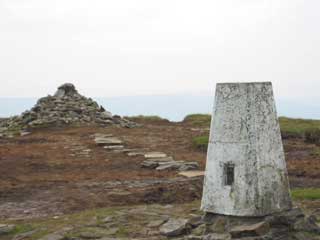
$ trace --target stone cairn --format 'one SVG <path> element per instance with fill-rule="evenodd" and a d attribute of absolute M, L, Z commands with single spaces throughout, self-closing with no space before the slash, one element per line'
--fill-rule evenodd
<path fill-rule="evenodd" d="M 98 124 L 103 126 L 114 125 L 131 128 L 137 126 L 137 124 L 128 120 L 124 119 L 119 116 L 115 115 L 114 116 L 97 103 L 90 98 L 87 98 L 79 94 L 74 85 L 69 83 L 67 83 L 60 86 L 54 95 L 41 98 L 32 109 L 24 112 L 19 116 L 15 116 L 11 118 L 0 121 L 0 137 L 10 133 L 39 127 L 58 126 L 73 124 Z"/>

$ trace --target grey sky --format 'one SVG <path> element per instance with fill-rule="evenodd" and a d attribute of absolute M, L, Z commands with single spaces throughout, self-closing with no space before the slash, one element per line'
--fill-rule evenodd
<path fill-rule="evenodd" d="M 320 101 L 320 26 L 320 0 L 199 0 L 201 1 L 179 0 L 55 0 L 0 0 L 0 97 L 15 97 L 42 96 L 53 92 L 59 84 L 66 82 L 74 82 L 81 92 L 89 96 L 117 96 L 151 94 L 198 94 L 212 92 L 216 82 L 257 81 L 273 81 L 278 98 L 308 101 L 315 103 Z"/>

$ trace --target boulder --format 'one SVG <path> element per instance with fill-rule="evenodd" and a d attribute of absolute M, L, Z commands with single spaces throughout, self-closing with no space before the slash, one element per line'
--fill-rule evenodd
<path fill-rule="evenodd" d="M 58 87 L 58 89 L 55 94 L 54 97 L 61 98 L 67 96 L 71 96 L 78 95 L 78 93 L 74 85 L 70 83 L 66 83 Z"/>
<path fill-rule="evenodd" d="M 147 227 L 152 228 L 158 227 L 165 223 L 166 221 L 165 219 L 161 219 L 159 220 L 155 220 L 148 223 Z"/>
<path fill-rule="evenodd" d="M 287 211 L 274 214 L 266 218 L 266 219 L 272 227 L 273 226 L 277 226 L 281 225 L 288 226 L 292 229 L 294 225 L 299 219 L 303 219 L 305 216 L 301 209 L 299 208 L 294 208 L 292 209 Z"/>
<path fill-rule="evenodd" d="M 206 235 L 203 238 L 203 240 L 231 240 L 231 238 L 230 234 L 225 234 L 214 233 Z"/>
<path fill-rule="evenodd" d="M 249 225 L 242 225 L 231 228 L 230 233 L 233 238 L 249 237 L 262 236 L 268 233 L 270 229 L 270 226 L 268 222 L 266 221 L 262 221 L 264 222 L 261 222 Z"/>
<path fill-rule="evenodd" d="M 206 230 L 206 225 L 204 224 L 202 224 L 192 230 L 192 235 L 195 236 L 202 236 L 204 235 Z"/>
<path fill-rule="evenodd" d="M 217 216 L 213 224 L 211 225 L 207 225 L 207 227 L 206 232 L 211 233 L 222 233 L 226 232 L 228 223 L 228 218 L 227 218 L 223 216 Z"/>
<path fill-rule="evenodd" d="M 163 224 L 160 228 L 160 234 L 161 234 L 168 237 L 173 237 L 182 235 L 188 232 L 189 228 L 188 230 L 187 224 L 188 220 L 186 219 L 170 219 L 167 223 Z"/>
<path fill-rule="evenodd" d="M 202 217 L 203 216 L 197 215 L 192 215 L 190 219 L 189 218 L 187 224 L 189 225 L 193 228 L 195 228 L 202 224 L 203 224 Z"/>

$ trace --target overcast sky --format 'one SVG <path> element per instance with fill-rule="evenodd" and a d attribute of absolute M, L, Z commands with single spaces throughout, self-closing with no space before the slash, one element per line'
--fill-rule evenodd
<path fill-rule="evenodd" d="M 65 82 L 73 82 L 83 94 L 90 96 L 112 97 L 117 96 L 163 94 L 207 94 L 212 92 L 216 82 L 259 81 L 273 81 L 277 98 L 307 101 L 314 103 L 320 102 L 320 0 L 174 0 L 40 0 L 0 0 L 0 97 L 36 97 L 54 93 L 57 86 Z"/>

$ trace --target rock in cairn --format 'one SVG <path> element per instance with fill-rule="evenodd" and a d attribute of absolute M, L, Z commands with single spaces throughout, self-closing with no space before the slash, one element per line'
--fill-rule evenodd
<path fill-rule="evenodd" d="M 97 124 L 105 126 L 110 125 L 118 125 L 129 128 L 138 126 L 136 124 L 119 116 L 114 116 L 97 103 L 90 98 L 87 98 L 79 94 L 74 85 L 69 83 L 61 85 L 53 96 L 49 96 L 39 99 L 35 106 L 31 110 L 23 112 L 20 116 L 16 116 L 2 121 L 0 121 L 0 134 L 10 131 L 15 131 L 23 129 L 27 129 L 46 126 L 58 126 L 75 123 L 80 124 Z"/>

